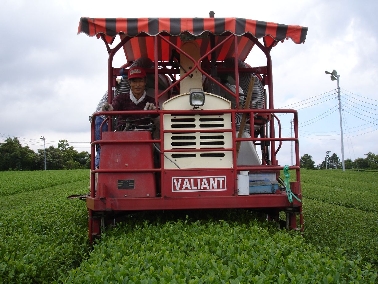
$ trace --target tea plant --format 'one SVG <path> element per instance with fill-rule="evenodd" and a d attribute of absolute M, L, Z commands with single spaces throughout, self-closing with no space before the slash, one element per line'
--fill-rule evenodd
<path fill-rule="evenodd" d="M 0 196 L 6 196 L 18 193 L 21 193 L 29 191 L 37 190 L 71 182 L 89 179 L 89 170 L 69 170 L 65 171 L 61 170 L 49 170 L 47 171 L 24 171 L 26 172 L 18 171 L 20 172 L 12 171 L 0 171 Z"/>
<path fill-rule="evenodd" d="M 87 234 L 87 211 L 84 201 L 66 199 L 70 194 L 85 194 L 89 189 L 89 170 L 70 171 L 0 172 L 1 213 L 0 218 L 0 283 L 7 283 L 231 283 L 377 283 L 378 256 L 377 205 L 376 175 L 371 173 L 332 171 L 302 171 L 303 208 L 305 223 L 304 237 L 295 232 L 280 231 L 274 224 L 258 221 L 249 210 L 227 210 L 209 211 L 136 213 L 127 217 L 126 222 L 108 230 L 90 252 Z"/>
<path fill-rule="evenodd" d="M 0 204 L 2 211 L 0 217 L 0 283 L 51 283 L 58 280 L 61 275 L 65 275 L 69 270 L 76 267 L 88 253 L 86 212 L 85 203 L 80 200 L 68 200 L 67 196 L 74 193 L 78 193 L 79 188 L 84 191 L 88 189 L 88 178 L 73 182 L 67 181 L 76 179 L 78 172 L 65 171 L 60 174 L 65 176 L 66 183 L 53 187 L 45 187 L 50 183 L 63 183 L 63 179 L 58 178 L 54 181 L 44 181 L 37 179 L 41 188 L 1 197 Z M 20 178 L 35 176 L 29 173 L 21 173 Z M 28 179 L 31 187 L 35 187 L 32 179 Z M 26 185 L 25 180 L 20 183 Z"/>
<path fill-rule="evenodd" d="M 334 253 L 327 251 L 319 252 L 311 245 L 307 244 L 301 236 L 262 226 L 255 220 L 246 221 L 218 220 L 210 219 L 194 221 L 182 220 L 152 223 L 148 222 L 137 224 L 123 224 L 106 234 L 101 241 L 95 247 L 89 259 L 83 262 L 80 267 L 70 272 L 69 276 L 64 282 L 71 283 L 374 283 L 377 275 L 368 267 L 362 267 L 359 259 L 350 262 L 341 251 Z M 236 220 L 241 217 L 235 214 L 232 219 Z"/>
<path fill-rule="evenodd" d="M 355 171 L 327 170 L 318 171 L 302 170 L 302 185 L 303 193 L 306 198 L 325 202 L 328 204 L 332 204 L 339 205 L 350 208 L 358 209 L 369 212 L 378 212 L 378 176 L 377 172 L 359 172 Z"/>

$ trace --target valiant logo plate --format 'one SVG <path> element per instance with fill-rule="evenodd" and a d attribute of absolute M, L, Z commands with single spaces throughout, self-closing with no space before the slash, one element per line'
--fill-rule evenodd
<path fill-rule="evenodd" d="M 188 192 L 209 191 L 226 191 L 226 176 L 198 176 L 196 177 L 172 177 L 172 192 Z"/>

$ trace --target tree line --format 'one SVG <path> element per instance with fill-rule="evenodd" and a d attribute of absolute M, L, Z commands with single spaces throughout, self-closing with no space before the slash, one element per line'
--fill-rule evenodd
<path fill-rule="evenodd" d="M 90 168 L 90 155 L 87 151 L 80 152 L 76 151 L 66 140 L 59 140 L 57 148 L 53 146 L 43 149 L 39 149 L 35 152 L 27 146 L 22 146 L 17 137 L 13 138 L 7 138 L 4 143 L 0 143 L 0 171 L 7 171 L 12 170 L 17 171 L 26 170 L 28 171 L 41 170 L 45 169 L 45 156 L 46 158 L 46 170 L 58 170 L 81 169 Z"/>
<path fill-rule="evenodd" d="M 17 137 L 13 138 L 7 138 L 4 143 L 0 143 L 0 171 L 4 171 L 13 170 L 17 171 L 22 170 L 43 170 L 45 166 L 45 154 L 46 156 L 46 169 L 51 170 L 56 170 L 79 169 L 90 168 L 90 155 L 87 151 L 78 152 L 65 140 L 59 140 L 57 148 L 51 146 L 45 149 L 39 149 L 35 152 L 27 146 L 22 146 Z M 328 152 L 321 164 L 315 165 L 311 155 L 305 154 L 301 157 L 300 162 L 301 168 L 312 169 L 342 169 L 342 163 L 339 157 L 334 153 L 329 156 Z M 378 170 L 378 155 L 370 152 L 363 158 L 358 158 L 353 161 L 350 159 L 345 159 L 345 169 L 353 169 L 374 170 Z"/>
<path fill-rule="evenodd" d="M 312 159 L 312 156 L 308 154 L 303 155 L 300 160 L 300 164 L 301 168 L 312 169 L 342 169 L 342 160 L 334 153 L 330 156 L 327 154 L 321 164 L 315 165 L 315 163 Z M 378 155 L 370 152 L 365 154 L 366 158 L 358 158 L 354 160 L 348 159 L 344 159 L 345 169 L 366 170 L 378 170 Z"/>

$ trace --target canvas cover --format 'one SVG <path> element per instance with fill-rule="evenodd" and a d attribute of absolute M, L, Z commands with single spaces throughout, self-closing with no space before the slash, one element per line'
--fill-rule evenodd
<path fill-rule="evenodd" d="M 307 33 L 308 28 L 296 25 L 287 25 L 253 20 L 241 18 L 97 18 L 81 17 L 77 33 L 84 33 L 90 36 L 102 37 L 108 44 L 112 43 L 116 36 L 120 34 L 121 40 L 125 37 L 131 37 L 124 46 L 124 50 L 128 61 L 132 61 L 138 58 L 143 57 L 155 58 L 154 53 L 155 40 L 157 40 L 158 48 L 158 59 L 162 61 L 167 61 L 171 59 L 173 46 L 166 41 L 180 47 L 182 41 L 189 40 L 191 36 L 201 45 L 201 54 L 204 54 L 211 49 L 211 44 L 217 44 L 223 41 L 230 35 L 235 35 L 238 42 L 238 47 L 236 51 L 232 39 L 228 40 L 219 47 L 216 51 L 216 60 L 221 61 L 227 58 L 235 56 L 244 61 L 255 44 L 250 38 L 262 39 L 263 44 L 268 48 L 275 46 L 278 42 L 290 39 L 297 44 L 304 43 Z M 162 37 L 154 37 L 158 35 Z"/>

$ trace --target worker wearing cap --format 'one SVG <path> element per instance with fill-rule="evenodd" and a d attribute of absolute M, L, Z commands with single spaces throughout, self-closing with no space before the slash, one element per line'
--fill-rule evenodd
<path fill-rule="evenodd" d="M 128 78 L 130 86 L 130 93 L 122 93 L 118 95 L 113 99 L 112 106 L 113 110 L 118 111 L 131 110 L 129 111 L 138 110 L 152 110 L 156 109 L 155 104 L 154 98 L 147 96 L 145 88 L 146 88 L 146 73 L 144 69 L 140 67 L 131 67 L 128 71 Z M 146 117 L 142 117 L 142 119 L 140 115 L 122 115 L 117 118 L 116 129 L 119 130 L 128 130 L 127 127 L 131 125 L 132 127 L 136 127 L 144 125 L 148 125 L 150 122 L 150 118 Z"/>

